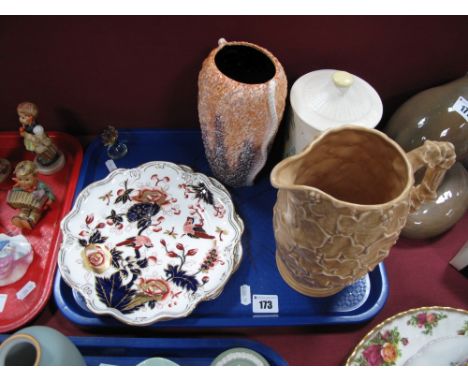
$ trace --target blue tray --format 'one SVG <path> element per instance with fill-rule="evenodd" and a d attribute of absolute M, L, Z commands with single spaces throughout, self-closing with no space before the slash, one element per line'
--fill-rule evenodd
<path fill-rule="evenodd" d="M 233 276 L 220 296 L 215 300 L 201 303 L 189 317 L 181 319 L 156 323 L 153 327 L 236 327 L 283 326 L 360 323 L 370 319 L 382 309 L 388 296 L 388 286 L 384 265 L 380 265 L 365 277 L 336 295 L 325 298 L 312 298 L 301 295 L 289 287 L 282 279 L 277 269 L 275 259 L 275 243 L 272 224 L 273 207 L 276 200 L 276 191 L 270 184 L 269 171 L 274 163 L 268 163 L 252 187 L 230 189 L 236 210 L 245 223 L 245 230 L 242 241 L 244 252 L 244 257 L 240 266 Z M 131 168 L 150 161 L 160 160 L 188 165 L 196 171 L 212 175 L 205 157 L 200 130 L 189 130 L 133 129 L 120 131 L 120 138 L 127 144 L 129 151 L 127 156 L 115 162 L 118 167 Z M 54 285 L 54 296 L 58 307 L 65 317 L 78 325 L 93 327 L 113 327 L 125 325 L 110 317 L 104 316 L 96 316 L 87 309 L 81 296 L 70 288 L 61 278 L 58 271 Z M 85 187 L 94 181 L 104 178 L 108 173 L 105 163 L 107 155 L 99 139 L 95 139 L 89 146 L 85 154 L 75 196 Z M 252 294 L 278 295 L 279 313 L 274 315 L 252 314 L 252 305 L 242 305 L 240 301 L 240 287 L 245 284 L 249 285 Z"/>
<path fill-rule="evenodd" d="M 261 354 L 271 366 L 288 366 L 287 362 L 270 348 L 256 341 L 232 338 L 212 338 L 208 339 L 188 338 L 125 338 L 103 337 L 69 337 L 83 355 L 88 366 L 108 365 L 133 366 L 148 358 L 155 357 L 167 358 L 182 366 L 209 366 L 216 356 L 228 349 L 239 347 L 251 349 Z M 0 334 L 0 343 L 4 341 L 8 336 Z"/>

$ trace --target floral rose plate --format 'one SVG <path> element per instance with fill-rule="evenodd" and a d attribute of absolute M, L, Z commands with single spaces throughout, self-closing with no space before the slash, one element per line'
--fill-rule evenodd
<path fill-rule="evenodd" d="M 59 266 L 63 279 L 83 296 L 89 309 L 96 314 L 109 314 L 128 325 L 147 325 L 163 320 L 180 318 L 189 315 L 199 302 L 216 298 L 222 291 L 229 278 L 238 267 L 242 257 L 241 237 L 243 232 L 243 223 L 236 213 L 228 191 L 219 182 L 200 173 L 194 173 L 190 168 L 167 162 L 150 162 L 134 169 L 119 169 L 112 172 L 104 179 L 90 185 L 80 193 L 72 210 L 61 222 L 63 240 L 59 255 Z"/>
<path fill-rule="evenodd" d="M 406 311 L 389 318 L 378 325 L 362 339 L 348 359 L 346 365 L 357 366 L 368 366 L 437 365 L 441 366 L 456 365 L 465 365 L 468 361 L 468 311 L 445 307 L 424 307 Z"/>

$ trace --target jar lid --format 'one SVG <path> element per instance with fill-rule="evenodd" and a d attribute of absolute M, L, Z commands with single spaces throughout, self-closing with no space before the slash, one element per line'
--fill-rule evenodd
<path fill-rule="evenodd" d="M 299 78 L 292 87 L 290 97 L 291 106 L 299 118 L 309 125 L 321 131 L 347 124 L 356 125 L 373 128 L 379 123 L 383 113 L 383 106 L 379 95 L 371 85 L 362 79 L 347 72 L 330 69 L 324 69 L 308 73 Z"/>

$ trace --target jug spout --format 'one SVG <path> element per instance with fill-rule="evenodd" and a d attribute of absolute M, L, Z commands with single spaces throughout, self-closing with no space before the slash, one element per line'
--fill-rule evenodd
<path fill-rule="evenodd" d="M 287 158 L 278 163 L 273 169 L 270 175 L 270 179 L 271 183 L 275 188 L 280 189 L 289 189 L 294 188 L 297 184 L 296 180 L 303 161 L 303 153 Z"/>

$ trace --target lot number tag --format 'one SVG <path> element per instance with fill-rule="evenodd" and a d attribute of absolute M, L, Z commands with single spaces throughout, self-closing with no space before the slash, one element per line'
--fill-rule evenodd
<path fill-rule="evenodd" d="M 23 288 L 16 293 L 16 296 L 18 300 L 24 300 L 36 287 L 36 286 L 35 282 L 31 281 L 28 281 L 23 287 Z"/>
<path fill-rule="evenodd" d="M 253 295 L 253 299 L 252 304 L 253 313 L 257 314 L 258 313 L 265 313 L 270 314 L 275 313 L 279 313 L 278 296 L 276 295 Z"/>
<path fill-rule="evenodd" d="M 460 96 L 457 100 L 455 104 L 453 105 L 453 109 L 459 114 L 467 121 L 468 121 L 468 102 L 464 97 Z"/>

